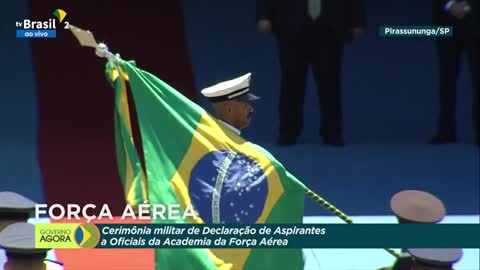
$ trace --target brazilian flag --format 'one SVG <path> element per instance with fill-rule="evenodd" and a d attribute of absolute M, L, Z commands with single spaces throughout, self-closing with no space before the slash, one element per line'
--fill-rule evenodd
<path fill-rule="evenodd" d="M 106 72 L 115 89 L 115 124 L 118 165 L 124 186 L 126 199 L 129 204 L 136 205 L 147 201 L 151 204 L 178 204 L 182 206 L 191 205 L 202 219 L 192 220 L 154 220 L 159 223 L 251 224 L 260 223 L 302 223 L 306 187 L 292 175 L 266 150 L 247 141 L 219 123 L 214 117 L 167 84 L 153 75 L 136 67 L 135 62 L 119 60 L 117 64 L 107 63 Z M 220 269 L 285 270 L 304 269 L 302 249 L 157 249 L 155 259 L 157 269 L 176 269 L 189 270 Z M 130 88 L 138 118 L 143 147 L 146 174 L 143 172 L 138 153 L 135 148 L 131 129 L 127 96 L 127 84 Z"/>

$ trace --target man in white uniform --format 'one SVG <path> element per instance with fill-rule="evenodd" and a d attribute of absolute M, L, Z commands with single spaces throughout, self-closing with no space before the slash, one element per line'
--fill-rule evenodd
<path fill-rule="evenodd" d="M 250 86 L 251 72 L 239 77 L 231 80 L 225 81 L 204 89 L 200 92 L 206 97 L 207 97 L 212 104 L 217 118 L 219 122 L 239 135 L 241 134 L 241 129 L 246 128 L 250 123 L 252 117 L 253 109 L 250 103 L 252 101 L 260 98 L 250 93 Z"/>

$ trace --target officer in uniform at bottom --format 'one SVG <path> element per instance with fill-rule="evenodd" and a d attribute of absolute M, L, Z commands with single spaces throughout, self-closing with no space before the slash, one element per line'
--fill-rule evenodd
<path fill-rule="evenodd" d="M 446 211 L 445 207 L 442 201 L 435 196 L 427 192 L 416 190 L 405 190 L 395 194 L 390 201 L 390 206 L 397 219 L 400 224 L 432 224 L 440 222 L 445 217 Z M 397 259 L 392 267 L 384 267 L 379 270 L 412 270 L 413 259 L 406 249 L 402 249 L 401 257 Z"/>
<path fill-rule="evenodd" d="M 407 251 L 413 258 L 413 266 L 411 270 L 453 270 L 453 264 L 459 261 L 463 255 L 462 249 L 407 249 Z"/>
<path fill-rule="evenodd" d="M 0 234 L 0 247 L 6 250 L 7 261 L 4 265 L 4 270 L 60 270 L 64 267 L 59 263 L 46 260 L 47 253 L 49 249 L 35 249 L 35 227 L 33 224 L 22 222 L 14 223 L 4 228 L 4 229 Z"/>
<path fill-rule="evenodd" d="M 239 77 L 231 80 L 225 81 L 204 89 L 200 92 L 212 103 L 217 118 L 220 123 L 234 132 L 238 135 L 241 135 L 241 129 L 245 128 L 250 124 L 253 111 L 254 111 L 250 103 L 252 101 L 260 98 L 250 93 L 250 86 L 251 72 Z"/>
<path fill-rule="evenodd" d="M 10 224 L 17 222 L 26 222 L 34 211 L 36 203 L 29 199 L 19 194 L 12 192 L 4 191 L 0 193 L 0 232 L 4 228 Z"/>
<path fill-rule="evenodd" d="M 0 192 L 0 237 L 7 228 L 14 224 L 22 223 L 26 223 L 31 216 L 35 209 L 35 202 L 17 193 L 6 191 L 2 191 L 4 192 Z M 44 270 L 52 270 L 63 269 L 62 263 L 58 262 L 52 261 L 45 259 L 44 264 L 48 266 Z M 10 253 L 15 257 L 15 253 L 12 253 L 6 250 L 7 260 Z M 0 253 L 3 252 L 1 243 L 0 245 Z M 23 269 L 22 268 L 15 268 L 4 268 L 7 269 Z M 17 236 L 24 237 L 25 235 L 20 234 Z M 31 228 L 34 228 L 34 225 L 30 225 Z M 0 257 L 2 257 L 1 253 Z"/>

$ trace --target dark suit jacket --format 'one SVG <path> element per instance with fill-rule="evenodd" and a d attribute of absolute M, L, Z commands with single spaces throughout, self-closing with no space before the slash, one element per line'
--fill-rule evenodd
<path fill-rule="evenodd" d="M 272 21 L 273 32 L 278 35 L 283 36 L 288 36 L 297 33 L 308 19 L 308 0 L 257 0 L 257 21 L 261 19 L 268 19 Z M 366 23 L 365 6 L 363 0 L 322 0 L 322 20 L 328 24 L 332 28 L 339 39 L 347 42 L 352 39 L 352 28 L 357 27 L 366 27 Z"/>
<path fill-rule="evenodd" d="M 455 28 L 462 27 L 469 33 L 476 35 L 480 35 L 480 9 L 479 11 L 480 0 L 466 0 L 471 7 L 470 13 L 464 19 L 460 20 L 455 17 L 445 10 L 445 6 L 449 0 L 432 0 L 432 20 L 434 25 L 443 26 L 452 26 Z M 462 1 L 457 0 L 458 3 Z"/>

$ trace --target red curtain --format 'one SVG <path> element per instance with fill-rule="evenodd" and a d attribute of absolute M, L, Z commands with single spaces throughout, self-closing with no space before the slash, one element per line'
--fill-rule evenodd
<path fill-rule="evenodd" d="M 69 30 L 57 21 L 57 39 L 34 39 L 32 46 L 35 76 L 39 102 L 39 158 L 41 166 L 47 203 L 108 204 L 114 215 L 119 215 L 124 207 L 124 198 L 120 180 L 118 175 L 114 148 L 113 93 L 104 76 L 105 59 L 97 58 L 92 48 L 81 47 Z M 102 41 L 109 45 L 111 52 L 120 53 L 123 59 L 136 61 L 138 66 L 158 76 L 193 100 L 196 98 L 192 71 L 187 47 L 180 1 L 153 1 L 137 0 L 128 5 L 123 5 L 119 2 L 104 3 L 100 1 L 31 1 L 31 19 L 46 20 L 53 17 L 52 12 L 59 7 L 68 13 L 65 20 L 75 26 L 92 31 L 98 41 Z M 137 143 L 139 139 L 137 124 L 134 120 L 135 135 Z"/>

